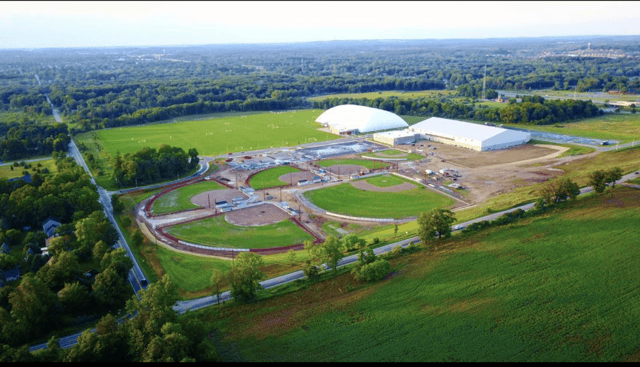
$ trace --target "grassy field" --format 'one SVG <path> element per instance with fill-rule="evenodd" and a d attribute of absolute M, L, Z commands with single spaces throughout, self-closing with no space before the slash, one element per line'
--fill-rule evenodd
<path fill-rule="evenodd" d="M 316 164 L 322 167 L 329 167 L 337 165 L 356 165 L 364 167 L 369 169 L 373 169 L 382 168 L 390 166 L 390 164 L 385 162 L 376 161 L 361 159 L 326 159 L 328 160 L 315 161 Z"/>
<path fill-rule="evenodd" d="M 181 211 L 200 207 L 191 202 L 190 199 L 194 196 L 203 192 L 214 190 L 226 189 L 225 187 L 213 181 L 206 181 L 182 187 L 172 191 L 162 196 L 154 202 L 151 209 L 152 213 L 157 215 Z"/>
<path fill-rule="evenodd" d="M 567 151 L 559 155 L 558 158 L 569 156 L 575 156 L 595 152 L 597 149 L 578 145 L 570 144 L 561 144 L 532 139 L 526 144 L 540 144 L 555 145 L 570 148 Z"/>
<path fill-rule="evenodd" d="M 57 172 L 57 168 L 53 159 L 48 159 L 50 160 L 45 160 L 33 162 L 30 162 L 31 168 L 27 169 L 28 173 L 32 175 L 35 173 L 35 169 L 38 168 L 41 170 L 47 168 L 50 173 Z M 22 166 L 18 166 L 14 167 L 12 171 L 10 165 L 0 166 L 0 178 L 5 178 L 9 179 L 24 176 L 22 172 L 26 169 Z M 39 163 L 42 167 L 37 167 Z"/>
<path fill-rule="evenodd" d="M 447 208 L 454 204 L 454 200 L 426 189 L 421 186 L 410 190 L 398 192 L 379 192 L 367 191 L 355 188 L 349 182 L 340 185 L 304 192 L 305 197 L 320 208 L 339 214 L 362 217 L 379 218 L 404 218 L 417 215 L 435 208 Z"/>
<path fill-rule="evenodd" d="M 346 93 L 325 95 L 308 98 L 311 101 L 320 101 L 332 98 L 365 98 L 369 99 L 386 98 L 394 96 L 403 99 L 409 99 L 425 97 L 430 98 L 435 98 L 448 96 L 456 94 L 456 91 L 436 90 L 426 90 L 424 91 L 387 91 L 377 92 L 355 93 Z"/>
<path fill-rule="evenodd" d="M 363 179 L 366 182 L 372 185 L 379 187 L 387 187 L 399 185 L 409 181 L 403 179 L 399 177 L 392 175 L 381 175 Z"/>
<path fill-rule="evenodd" d="M 248 114 L 217 117 L 210 115 L 200 118 L 193 116 L 193 120 L 182 120 L 176 123 L 158 123 L 135 127 L 117 128 L 96 131 L 104 150 L 114 157 L 117 151 L 123 154 L 136 152 L 143 147 L 151 147 L 156 149 L 163 143 L 183 148 L 185 151 L 195 147 L 201 156 L 213 156 L 231 152 L 237 152 L 283 146 L 293 146 L 305 143 L 337 139 L 338 136 L 319 131 L 320 124 L 314 121 L 323 111 L 319 110 L 302 110 L 278 113 L 264 112 L 257 114 Z M 82 140 L 86 134 L 80 134 L 77 139 Z"/>
<path fill-rule="evenodd" d="M 407 153 L 393 149 L 389 149 L 391 150 L 386 150 L 378 152 L 361 154 L 361 156 L 376 158 L 388 158 L 397 159 L 404 158 L 410 161 L 413 160 L 417 160 L 424 159 L 425 156 L 419 154 L 411 153 Z"/>
<path fill-rule="evenodd" d="M 457 240 L 451 240 L 433 252 L 422 251 L 394 259 L 392 276 L 376 284 L 360 284 L 349 274 L 246 305 L 228 305 L 199 311 L 200 319 L 211 325 L 219 352 L 224 361 L 356 361 L 360 362 L 421 361 L 639 361 L 637 336 L 640 332 L 640 295 L 635 281 L 640 275 L 640 250 L 636 240 L 640 234 L 640 191 L 622 188 L 616 190 L 614 197 L 600 196 L 578 201 L 569 208 Z"/>
<path fill-rule="evenodd" d="M 264 248 L 293 245 L 301 243 L 306 240 L 313 240 L 313 237 L 289 220 L 285 220 L 277 223 L 261 226 L 254 226 L 246 227 L 233 225 L 226 221 L 223 216 L 218 216 L 184 224 L 180 224 L 167 229 L 167 232 L 185 241 L 193 243 L 218 247 L 245 248 Z"/>
<path fill-rule="evenodd" d="M 574 95 L 577 99 L 588 100 L 603 103 L 607 100 L 612 101 L 636 101 L 640 99 L 640 95 L 628 94 L 616 94 L 588 92 L 580 92 L 557 90 L 550 90 L 525 91 L 509 91 L 522 95 L 539 95 L 545 97 L 545 99 L 553 99 L 553 97 L 569 97 L 573 99 Z"/>
<path fill-rule="evenodd" d="M 530 125 L 504 124 L 506 126 L 529 129 L 539 131 L 584 137 L 596 139 L 611 140 L 617 140 L 623 143 L 635 141 L 640 141 L 640 114 L 628 114 L 614 115 L 605 115 L 573 122 L 569 122 L 558 124 L 559 128 L 554 125 Z"/>
<path fill-rule="evenodd" d="M 257 190 L 274 187 L 285 186 L 289 184 L 288 182 L 284 182 L 278 179 L 283 175 L 289 173 L 297 172 L 301 171 L 293 167 L 287 166 L 280 166 L 260 172 L 252 177 L 249 183 L 251 187 Z"/>

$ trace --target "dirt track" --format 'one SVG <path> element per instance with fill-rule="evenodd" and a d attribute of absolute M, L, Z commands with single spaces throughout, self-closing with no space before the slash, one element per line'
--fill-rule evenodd
<path fill-rule="evenodd" d="M 275 205 L 267 204 L 257 206 L 244 209 L 235 210 L 228 213 L 225 216 L 226 221 L 232 224 L 240 226 L 260 226 L 280 222 L 290 217 L 289 215 Z"/>
<path fill-rule="evenodd" d="M 406 182 L 397 185 L 386 187 L 380 187 L 370 184 L 363 180 L 357 181 L 350 181 L 351 185 L 357 188 L 368 191 L 385 192 L 399 192 L 409 190 L 416 188 L 416 186 L 410 183 Z"/>

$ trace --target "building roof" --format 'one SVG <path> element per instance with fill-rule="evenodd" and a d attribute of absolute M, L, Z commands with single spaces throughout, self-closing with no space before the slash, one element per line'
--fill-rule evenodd
<path fill-rule="evenodd" d="M 407 129 L 403 129 L 405 130 L 399 130 L 383 132 L 374 134 L 374 138 L 377 137 L 382 137 L 397 138 L 414 136 L 415 132 L 410 131 Z"/>
<path fill-rule="evenodd" d="M 416 124 L 410 127 L 410 130 L 421 133 L 426 134 L 444 137 L 449 139 L 456 140 L 461 138 L 470 140 L 478 144 L 501 135 L 509 139 L 530 139 L 530 133 L 523 132 L 496 127 L 477 124 L 455 120 L 440 118 L 436 117 L 432 117 Z"/>
<path fill-rule="evenodd" d="M 53 235 L 53 231 L 59 226 L 60 226 L 60 223 L 50 218 L 43 223 L 43 230 L 49 237 Z"/>
<path fill-rule="evenodd" d="M 363 106 L 345 104 L 328 109 L 315 120 L 321 123 L 327 124 L 341 131 L 352 131 L 357 129 L 360 133 L 375 131 L 408 127 L 408 125 L 402 118 L 395 114 L 384 110 Z"/>

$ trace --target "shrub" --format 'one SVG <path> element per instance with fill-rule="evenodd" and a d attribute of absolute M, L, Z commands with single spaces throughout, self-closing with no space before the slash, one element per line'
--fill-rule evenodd
<path fill-rule="evenodd" d="M 382 279 L 390 273 L 391 267 L 390 263 L 384 259 L 377 259 L 377 260 L 369 264 L 364 265 L 359 268 L 355 268 L 352 272 L 356 280 L 361 281 L 377 281 Z"/>

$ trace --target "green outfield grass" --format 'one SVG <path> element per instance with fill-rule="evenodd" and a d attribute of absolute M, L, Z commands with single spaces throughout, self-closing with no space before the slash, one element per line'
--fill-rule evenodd
<path fill-rule="evenodd" d="M 278 179 L 283 175 L 289 173 L 297 172 L 301 171 L 293 167 L 287 166 L 280 166 L 260 172 L 252 177 L 249 183 L 251 187 L 257 190 L 274 187 L 285 186 L 289 184 L 288 182 L 284 182 Z"/>
<path fill-rule="evenodd" d="M 382 168 L 390 166 L 390 164 L 385 162 L 368 160 L 360 159 L 329 159 L 327 160 L 323 160 L 314 162 L 318 165 L 322 167 L 329 167 L 337 165 L 356 165 L 364 167 L 369 169 L 373 169 Z"/>
<path fill-rule="evenodd" d="M 210 115 L 200 118 L 192 116 L 192 120 L 182 120 L 176 123 L 158 123 L 134 127 L 117 128 L 95 131 L 104 149 L 114 158 L 118 150 L 122 154 L 133 153 L 144 147 L 158 148 L 162 144 L 180 147 L 186 151 L 195 147 L 201 156 L 213 156 L 233 152 L 238 152 L 284 146 L 294 146 L 305 143 L 337 139 L 338 136 L 317 130 L 322 126 L 314 121 L 324 110 L 302 110 L 277 113 L 265 112 L 257 114 L 249 114 L 218 117 Z M 84 140 L 87 133 L 78 135 L 79 140 Z"/>
<path fill-rule="evenodd" d="M 530 125 L 504 124 L 508 126 L 546 132 L 606 140 L 617 140 L 622 143 L 626 143 L 634 141 L 640 141 L 640 114 L 623 114 L 617 115 L 605 115 L 573 122 L 566 122 L 557 125 L 563 127 L 556 127 L 556 125 Z"/>
<path fill-rule="evenodd" d="M 314 204 L 321 208 L 334 213 L 360 217 L 381 218 L 404 218 L 418 215 L 434 208 L 446 208 L 452 206 L 455 202 L 454 200 L 426 189 L 421 186 L 410 190 L 398 192 L 379 192 L 367 191 L 355 188 L 349 182 L 339 185 L 305 192 L 304 196 Z"/>
<path fill-rule="evenodd" d="M 182 187 L 172 191 L 162 196 L 154 202 L 151 209 L 152 213 L 157 215 L 182 211 L 189 209 L 200 208 L 189 200 L 194 196 L 203 192 L 214 190 L 226 189 L 225 187 L 213 181 L 205 181 Z"/>
<path fill-rule="evenodd" d="M 412 153 L 408 153 L 393 149 L 381 151 L 380 152 L 366 153 L 360 155 L 364 157 L 381 158 L 399 159 L 404 158 L 408 160 L 419 160 L 425 158 L 425 156 L 418 154 Z"/>
<path fill-rule="evenodd" d="M 35 172 L 34 169 L 38 168 L 41 170 L 47 168 L 50 173 L 58 172 L 53 159 L 48 159 L 50 160 L 46 160 L 31 162 L 26 162 L 31 165 L 31 168 L 25 170 L 27 170 L 32 176 Z M 6 165 L 4 166 L 0 166 L 0 178 L 6 178 L 8 179 L 25 176 L 22 173 L 25 169 L 23 166 L 15 166 L 12 171 L 10 165 Z M 42 167 L 37 167 L 39 163 Z"/>
<path fill-rule="evenodd" d="M 394 175 L 380 175 L 369 178 L 361 179 L 372 185 L 379 187 L 387 187 L 399 185 L 409 181 L 401 178 Z M 414 186 L 417 186 L 414 182 Z"/>
<path fill-rule="evenodd" d="M 313 240 L 313 237 L 292 222 L 287 220 L 268 225 L 247 227 L 234 225 L 227 222 L 222 215 L 189 223 L 181 224 L 168 228 L 167 232 L 178 238 L 188 242 L 216 247 L 249 248 L 266 248 L 298 244 L 308 240 Z"/>
<path fill-rule="evenodd" d="M 199 319 L 211 325 L 220 354 L 225 361 L 331 362 L 468 361 L 511 361 L 515 362 L 552 361 L 581 362 L 638 361 L 638 341 L 634 336 L 640 334 L 640 295 L 636 280 L 640 277 L 638 237 L 640 233 L 640 190 L 617 188 L 613 197 L 595 196 L 547 214 L 444 243 L 434 252 L 423 251 L 391 259 L 393 273 L 388 279 L 372 284 L 361 284 L 346 274 L 287 293 L 283 292 L 254 304 L 226 306 L 199 311 Z"/>

